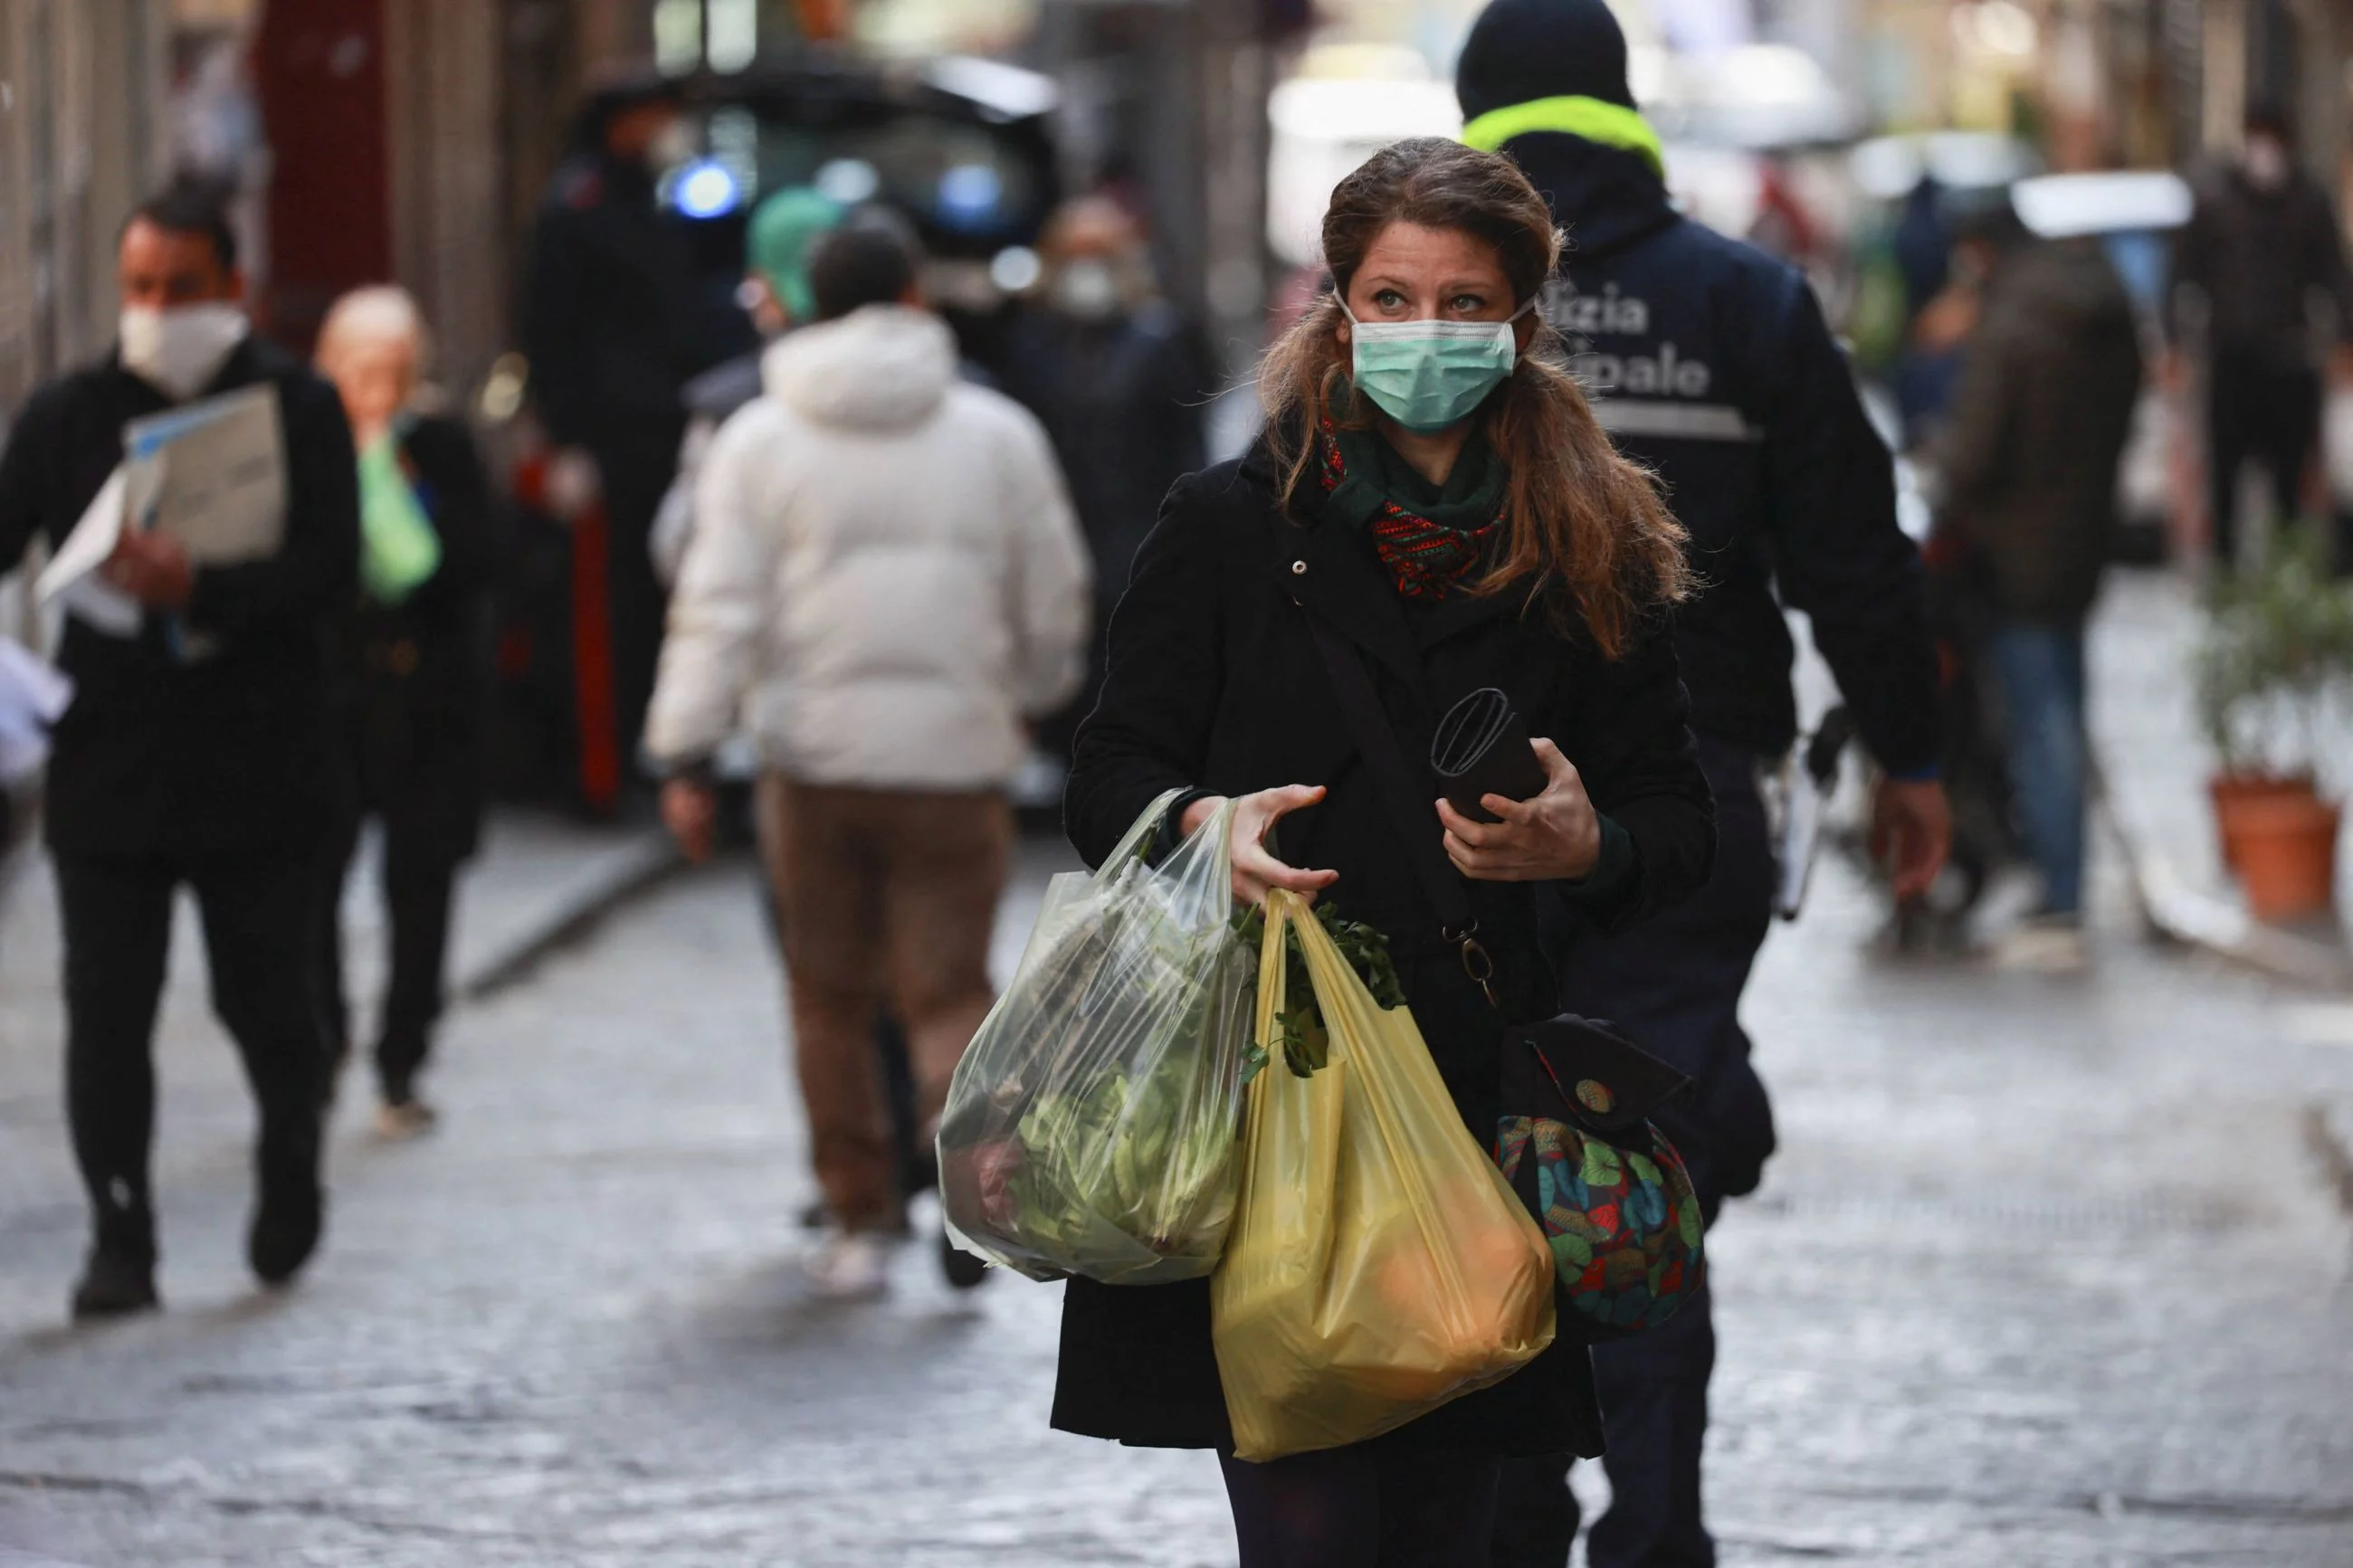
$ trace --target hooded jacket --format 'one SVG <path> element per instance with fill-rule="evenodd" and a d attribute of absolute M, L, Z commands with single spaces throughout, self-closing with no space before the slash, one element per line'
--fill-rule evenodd
<path fill-rule="evenodd" d="M 694 500 L 698 522 L 673 598 L 646 745 L 657 763 L 671 771 L 701 763 L 743 721 L 767 765 L 806 784 L 954 791 L 1002 786 L 1027 749 L 1020 722 L 1057 707 L 1079 684 L 1089 620 L 1090 566 L 1044 431 L 1009 398 L 959 381 L 954 337 L 935 316 L 902 306 L 874 306 L 785 336 L 763 358 L 763 395 L 729 419 L 714 440 Z"/>
<path fill-rule="evenodd" d="M 1931 771 L 1938 750 L 1936 678 L 1923 609 L 1917 551 L 1896 524 L 1892 458 L 1864 416 L 1850 371 L 1802 275 L 1783 262 L 1681 216 L 1651 164 L 1640 153 L 1553 130 L 1513 135 L 1504 146 L 1549 203 L 1570 240 L 1560 274 L 1544 299 L 1545 316 L 1568 340 L 1576 371 L 1620 449 L 1659 474 L 1670 506 L 1687 531 L 1703 592 L 1677 613 L 1678 652 L 1697 731 L 1763 753 L 1784 750 L 1796 735 L 1791 638 L 1783 606 L 1802 610 L 1872 752 L 1899 776 Z"/>
<path fill-rule="evenodd" d="M 1996 271 L 1937 454 L 1946 495 L 1941 521 L 1963 541 L 2004 614 L 2037 619 L 2077 618 L 2091 607 L 2116 527 L 2117 470 L 2130 431 L 2141 375 L 2138 328 L 2128 295 L 2096 241 L 2078 239 L 2029 245 Z"/>

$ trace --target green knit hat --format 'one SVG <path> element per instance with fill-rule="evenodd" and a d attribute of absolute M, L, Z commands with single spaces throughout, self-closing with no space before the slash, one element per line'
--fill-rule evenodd
<path fill-rule="evenodd" d="M 797 186 L 776 191 L 760 203 L 749 221 L 746 237 L 748 268 L 767 284 L 779 302 L 796 321 L 808 321 L 816 310 L 807 268 L 807 258 L 817 240 L 840 224 L 846 213 L 841 205 L 811 187 Z"/>

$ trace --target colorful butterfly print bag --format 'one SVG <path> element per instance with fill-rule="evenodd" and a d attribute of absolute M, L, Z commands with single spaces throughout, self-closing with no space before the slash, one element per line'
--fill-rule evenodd
<path fill-rule="evenodd" d="M 1701 1288 L 1704 1279 L 1703 1220 L 1684 1164 L 1671 1142 L 1647 1120 L 1653 1110 L 1689 1085 L 1683 1074 L 1595 1022 L 1565 1014 L 1541 1023 L 1506 1027 L 1495 1163 L 1544 1231 L 1556 1265 L 1560 1336 L 1592 1342 L 1628 1337 L 1662 1325 Z"/>

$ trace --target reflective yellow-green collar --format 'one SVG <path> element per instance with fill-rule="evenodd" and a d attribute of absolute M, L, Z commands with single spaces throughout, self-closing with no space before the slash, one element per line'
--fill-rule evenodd
<path fill-rule="evenodd" d="M 1585 96 L 1560 96 L 1510 105 L 1482 115 L 1465 127 L 1461 139 L 1469 146 L 1494 153 L 1514 138 L 1534 132 L 1559 132 L 1639 153 L 1662 179 L 1664 175 L 1662 148 L 1657 133 L 1636 110 L 1613 102 Z"/>

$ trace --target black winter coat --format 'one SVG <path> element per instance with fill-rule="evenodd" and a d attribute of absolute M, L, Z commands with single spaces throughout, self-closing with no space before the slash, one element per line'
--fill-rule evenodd
<path fill-rule="evenodd" d="M 1544 298 L 1544 314 L 1571 342 L 1576 371 L 1620 449 L 1659 473 L 1673 512 L 1687 530 L 1703 593 L 1677 614 L 1677 645 L 1698 731 L 1764 753 L 1786 750 L 1797 732 L 1786 605 L 1802 610 L 1873 753 L 1892 772 L 1908 775 L 1935 766 L 1940 740 L 1936 676 L 1926 626 L 1918 553 L 1897 524 L 1892 458 L 1866 419 L 1849 368 L 1803 276 L 1786 263 L 1676 214 L 1662 183 L 1636 154 L 1556 132 L 1514 137 L 1504 149 L 1545 195 L 1570 239 L 1557 283 Z"/>
<path fill-rule="evenodd" d="M 204 396 L 270 380 L 279 387 L 287 465 L 288 509 L 282 549 L 268 560 L 197 570 L 185 625 L 215 639 L 217 651 L 194 661 L 176 656 L 169 615 L 149 613 L 136 638 L 114 638 L 69 616 L 58 662 L 76 683 L 75 700 L 57 728 L 46 793 L 47 838 L 61 854 L 194 857 L 266 852 L 310 853 L 328 826 L 330 804 L 324 639 L 327 617 L 349 604 L 356 583 L 359 536 L 355 455 L 338 395 L 304 365 L 268 344 L 250 339 L 233 353 Z M 36 533 L 61 544 L 123 456 L 123 424 L 170 406 L 163 395 L 109 359 L 44 386 L 22 410 L 0 462 L 0 572 L 15 568 Z"/>
<path fill-rule="evenodd" d="M 1305 615 L 1324 616 L 1360 648 L 1409 755 L 1425 754 L 1436 712 L 1481 685 L 1506 688 L 1537 735 L 1552 738 L 1580 770 L 1597 806 L 1630 834 L 1637 867 L 1606 894 L 1580 904 L 1558 884 L 1467 883 L 1506 1011 L 1522 1019 L 1556 1012 L 1555 963 L 1578 926 L 1616 929 L 1696 889 L 1708 876 L 1714 844 L 1711 797 L 1694 759 L 1671 637 L 1655 628 L 1613 664 L 1503 596 L 1456 595 L 1409 610 L 1363 531 L 1320 516 L 1320 491 L 1303 500 L 1297 523 L 1279 511 L 1275 468 L 1262 446 L 1248 458 L 1183 479 L 1170 495 L 1110 626 L 1110 667 L 1102 702 L 1080 731 L 1066 803 L 1069 835 L 1089 864 L 1098 864 L 1157 793 L 1174 786 L 1230 795 L 1297 782 L 1327 785 L 1325 801 L 1280 823 L 1278 852 L 1292 864 L 1339 871 L 1328 900 L 1389 933 L 1412 1014 L 1471 1132 L 1483 1147 L 1494 1139 L 1502 1018 L 1465 976 L 1398 845 L 1398 836 L 1345 731 Z M 1145 1446 L 1225 1447 L 1232 1441 L 1210 1342 L 1207 1282 L 1118 1288 L 1074 1279 L 1066 1288 L 1055 1426 Z M 1513 1453 L 1598 1452 L 1599 1434 L 1586 1351 L 1564 1340 L 1504 1384 L 1461 1399 L 1406 1428 L 1412 1440 Z"/>
<path fill-rule="evenodd" d="M 2309 373 L 2315 368 L 2313 308 L 2316 294 L 2328 301 L 2337 342 L 2353 342 L 2353 278 L 2334 205 L 2325 189 L 2300 170 L 2275 191 L 2258 187 L 2239 166 L 2210 168 L 2200 175 L 2191 218 L 2176 238 L 2168 317 L 2176 341 L 2202 342 L 2212 355 L 2252 363 L 2274 373 Z"/>
<path fill-rule="evenodd" d="M 470 856 L 477 845 L 482 807 L 492 529 L 490 487 L 470 432 L 455 419 L 425 418 L 400 437 L 404 466 L 441 546 L 438 568 L 398 605 L 382 605 L 361 595 L 336 637 L 334 718 L 351 813 L 398 813 L 423 828 L 453 861 Z"/>

